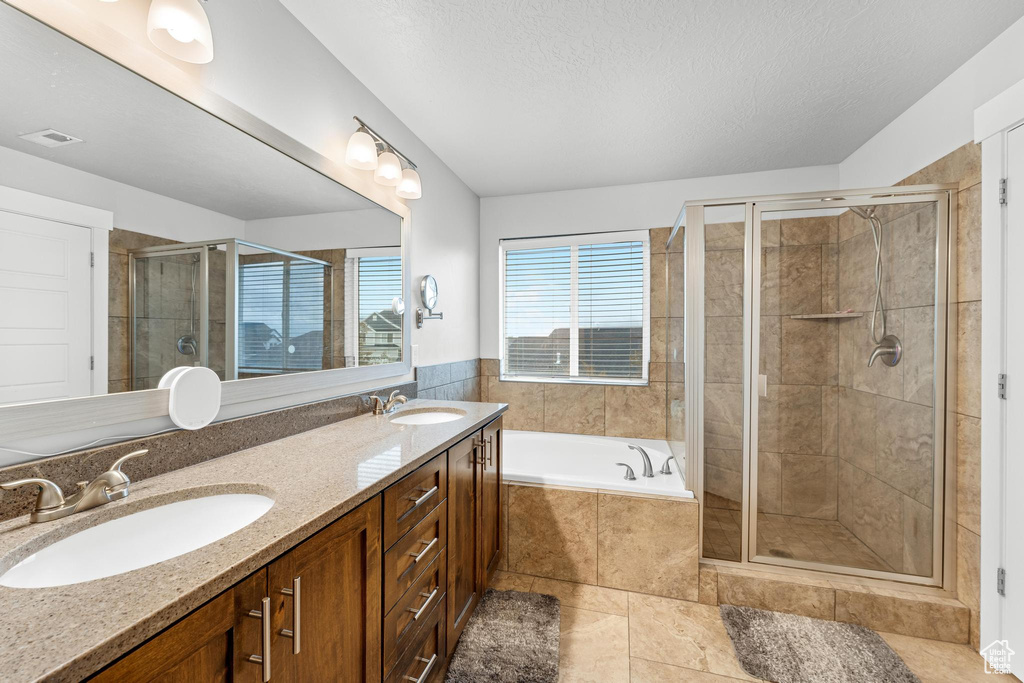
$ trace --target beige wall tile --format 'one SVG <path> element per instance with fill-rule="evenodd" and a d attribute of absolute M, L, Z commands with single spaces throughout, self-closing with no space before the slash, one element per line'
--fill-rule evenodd
<path fill-rule="evenodd" d="M 820 387 L 804 385 L 769 385 L 768 396 L 759 400 L 759 450 L 781 453 L 806 454 L 820 454 L 822 440 L 822 408 Z"/>
<path fill-rule="evenodd" d="M 744 249 L 745 224 L 741 222 L 733 222 L 731 223 L 713 223 L 705 225 L 705 250 L 710 251 Z"/>
<path fill-rule="evenodd" d="M 971 611 L 969 641 L 972 646 L 976 647 L 980 646 L 980 536 L 958 525 L 957 530 L 957 598 Z"/>
<path fill-rule="evenodd" d="M 499 375 L 499 359 L 481 359 L 481 375 L 487 377 Z"/>
<path fill-rule="evenodd" d="M 681 318 L 685 316 L 685 252 L 673 252 L 668 254 L 667 295 L 667 313 L 669 317 L 677 317 Z"/>
<path fill-rule="evenodd" d="M 671 227 L 664 227 L 649 230 L 650 250 L 652 254 L 658 253 L 662 254 L 666 252 L 666 246 L 668 238 L 671 233 Z"/>
<path fill-rule="evenodd" d="M 666 277 L 667 257 L 665 253 L 650 253 L 650 317 L 655 318 L 667 317 L 667 281 Z"/>
<path fill-rule="evenodd" d="M 781 472 L 782 514 L 817 519 L 837 519 L 837 458 L 830 456 L 814 456 L 785 454 L 781 456 Z"/>
<path fill-rule="evenodd" d="M 821 309 L 823 313 L 833 312 L 839 310 L 839 248 L 838 244 L 827 244 L 821 246 L 822 252 L 821 256 L 822 264 L 822 300 Z"/>
<path fill-rule="evenodd" d="M 747 680 L 754 680 L 743 671 L 738 662 L 731 642 L 715 606 L 631 593 L 629 597 L 629 635 L 631 656 L 651 661 Z"/>
<path fill-rule="evenodd" d="M 883 241 L 883 254 L 886 264 L 884 276 L 883 292 L 888 308 L 902 308 L 935 305 L 935 252 L 937 221 L 936 208 L 932 203 L 923 208 L 904 215 L 884 226 Z M 873 289 L 873 274 L 871 284 Z"/>
<path fill-rule="evenodd" d="M 509 549 L 509 571 L 544 577 L 595 584 L 597 579 L 597 493 L 541 487 L 509 485 L 508 535 Z"/>
<path fill-rule="evenodd" d="M 743 393 L 741 384 L 706 384 L 704 388 L 704 427 L 705 447 L 733 450 L 742 449 L 743 426 Z"/>
<path fill-rule="evenodd" d="M 598 585 L 696 601 L 699 593 L 698 567 L 698 507 L 697 503 L 634 497 L 626 495 L 600 494 L 598 506 Z"/>
<path fill-rule="evenodd" d="M 528 382 L 505 382 L 496 377 L 492 376 L 487 378 L 487 401 L 492 402 L 509 404 L 509 409 L 504 415 L 504 427 L 508 429 L 534 431 L 543 431 L 544 425 L 544 385 L 540 383 Z"/>
<path fill-rule="evenodd" d="M 785 315 L 821 313 L 821 249 L 818 245 L 762 248 L 761 309 L 762 315 Z"/>
<path fill-rule="evenodd" d="M 981 300 L 981 185 L 980 183 L 958 193 L 957 253 L 958 295 L 959 302 Z"/>
<path fill-rule="evenodd" d="M 611 436 L 658 439 L 664 439 L 666 431 L 666 383 L 651 382 L 649 386 L 605 386 L 605 434 Z"/>
<path fill-rule="evenodd" d="M 757 462 L 758 477 L 757 482 L 757 490 L 758 512 L 776 514 L 781 514 L 783 510 L 782 489 L 782 462 L 784 457 L 779 454 L 761 451 L 758 455 Z"/>
<path fill-rule="evenodd" d="M 958 330 L 957 387 L 957 413 L 980 417 L 981 399 L 981 301 L 961 303 L 958 307 Z"/>
<path fill-rule="evenodd" d="M 967 143 L 911 175 L 897 185 L 907 185 L 945 183 L 959 183 L 960 189 L 965 189 L 981 182 L 981 149 L 979 144 Z"/>
<path fill-rule="evenodd" d="M 980 534 L 981 467 L 980 462 L 980 419 L 968 416 L 957 415 L 957 523 L 975 534 Z"/>
<path fill-rule="evenodd" d="M 933 511 L 930 505 L 925 505 L 906 495 L 903 497 L 904 543 L 903 572 L 920 576 L 930 576 L 932 572 L 933 534 Z"/>
<path fill-rule="evenodd" d="M 731 568 L 719 570 L 718 583 L 718 600 L 720 604 L 737 605 L 801 615 L 820 619 L 833 620 L 835 613 L 835 591 L 827 582 L 810 580 L 804 581 L 795 581 L 775 580 L 769 577 L 765 573 Z"/>
<path fill-rule="evenodd" d="M 903 560 L 903 533 L 902 494 L 873 476 L 839 459 L 838 502 L 838 520 L 896 571 L 901 571 Z"/>
<path fill-rule="evenodd" d="M 729 317 L 707 317 L 705 323 L 705 381 L 712 383 L 729 383 L 738 384 L 742 382 L 743 366 L 743 316 L 731 316 Z M 766 323 L 762 321 L 762 330 Z"/>
<path fill-rule="evenodd" d="M 844 387 L 839 387 L 838 436 L 839 457 L 855 465 L 864 472 L 875 473 L 875 455 L 877 450 L 875 422 L 876 416 L 876 395 Z"/>
<path fill-rule="evenodd" d="M 717 566 L 703 563 L 699 567 L 699 602 L 703 604 L 715 606 L 718 605 L 718 593 L 717 589 L 718 575 Z"/>
<path fill-rule="evenodd" d="M 490 584 L 490 588 L 497 590 L 513 590 L 525 592 L 529 592 L 535 581 L 535 577 L 521 574 L 510 573 L 510 572 L 499 570 L 495 572 Z"/>
<path fill-rule="evenodd" d="M 934 466 L 934 414 L 931 407 L 883 397 L 876 397 L 876 416 L 875 423 L 877 448 L 875 474 L 888 485 L 912 497 L 922 504 L 931 506 L 933 497 Z"/>
<path fill-rule="evenodd" d="M 569 384 L 542 384 L 544 394 L 544 431 L 577 434 L 603 435 L 605 430 L 605 406 L 604 387 L 597 385 Z"/>
<path fill-rule="evenodd" d="M 591 683 L 595 681 L 606 681 L 610 683 L 629 683 L 629 625 L 626 617 L 573 608 L 562 605 L 560 617 L 559 683 Z"/>
<path fill-rule="evenodd" d="M 899 399 L 903 398 L 903 374 L 906 366 L 902 362 L 895 367 L 887 366 L 878 360 L 871 368 L 866 365 L 875 345 L 871 336 L 871 314 L 869 306 L 867 313 L 864 317 L 844 320 L 839 324 L 839 385 L 871 393 Z M 901 339 L 905 338 L 903 320 L 903 310 L 886 310 L 886 333 L 895 335 Z M 876 335 L 880 330 L 880 320 L 876 325 Z"/>
<path fill-rule="evenodd" d="M 108 321 L 108 381 L 130 380 L 129 361 L 130 356 L 129 345 L 129 339 L 130 319 L 126 318 L 110 317 Z"/>
<path fill-rule="evenodd" d="M 836 620 L 861 625 L 875 630 L 956 643 L 966 643 L 968 639 L 968 624 L 969 610 L 957 601 L 952 599 L 926 597 L 920 594 L 909 594 L 879 589 L 836 585 Z"/>
<path fill-rule="evenodd" d="M 822 396 L 822 455 L 838 455 L 839 386 L 821 386 Z"/>
<path fill-rule="evenodd" d="M 864 230 L 845 240 L 839 244 L 839 286 L 838 305 L 841 310 L 850 309 L 861 312 L 871 312 L 875 293 L 874 274 L 876 255 L 873 239 L 867 221 L 856 219 L 864 225 Z"/>
<path fill-rule="evenodd" d="M 761 244 L 762 248 L 777 247 L 781 245 L 781 220 L 766 220 L 762 217 Z"/>
<path fill-rule="evenodd" d="M 707 251 L 705 255 L 705 315 L 710 316 L 742 316 L 743 312 L 744 254 L 741 250 Z"/>
<path fill-rule="evenodd" d="M 904 400 L 928 406 L 933 405 L 934 378 L 934 359 L 935 337 L 934 305 L 904 309 L 904 334 L 901 340 L 904 354 L 900 364 L 904 366 L 904 377 L 903 396 Z"/>
<path fill-rule="evenodd" d="M 531 588 L 532 592 L 550 595 L 558 598 L 563 606 L 623 616 L 628 616 L 628 597 L 627 592 L 599 586 L 562 581 L 544 578 L 537 578 Z"/>
<path fill-rule="evenodd" d="M 651 318 L 650 323 L 650 362 L 666 362 L 666 351 L 668 339 L 668 327 L 669 321 L 664 318 Z"/>
<path fill-rule="evenodd" d="M 781 246 L 804 245 L 834 243 L 838 238 L 838 216 L 819 216 L 815 217 L 789 218 L 781 220 Z"/>

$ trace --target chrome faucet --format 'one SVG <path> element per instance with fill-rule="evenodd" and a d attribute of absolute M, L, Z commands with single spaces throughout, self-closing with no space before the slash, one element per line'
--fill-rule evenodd
<path fill-rule="evenodd" d="M 670 466 L 671 461 L 675 460 L 675 456 L 670 455 L 664 462 L 660 470 L 660 474 L 665 475 L 671 475 L 672 473 Z"/>
<path fill-rule="evenodd" d="M 897 366 L 902 357 L 902 346 L 900 340 L 894 335 L 886 335 L 881 342 L 872 352 L 868 362 L 868 367 L 872 367 L 874 362 L 881 357 L 886 357 L 885 364 L 891 367 Z"/>
<path fill-rule="evenodd" d="M 121 466 L 129 459 L 147 454 L 149 449 L 141 449 L 127 454 L 117 459 L 106 472 L 102 473 L 91 482 L 79 482 L 78 491 L 66 498 L 58 485 L 46 479 L 38 478 L 29 478 L 0 484 L 0 489 L 13 490 L 22 486 L 35 485 L 39 487 L 35 507 L 30 516 L 30 522 L 35 523 L 55 520 L 127 497 L 131 481 L 121 470 Z"/>
<path fill-rule="evenodd" d="M 406 404 L 408 399 L 403 395 L 400 395 L 398 390 L 394 390 L 391 394 L 386 402 L 376 395 L 372 395 L 370 398 L 373 403 L 373 415 L 379 415 L 392 412 L 397 409 L 398 404 Z"/>
<path fill-rule="evenodd" d="M 622 478 L 628 481 L 634 481 L 636 478 L 634 472 L 632 468 L 629 464 L 625 463 L 616 463 L 617 466 L 622 466 L 626 468 L 624 477 Z"/>
<path fill-rule="evenodd" d="M 628 448 L 638 451 L 642 458 L 644 467 L 642 476 L 650 478 L 654 476 L 651 460 L 646 452 L 642 447 L 629 443 Z"/>

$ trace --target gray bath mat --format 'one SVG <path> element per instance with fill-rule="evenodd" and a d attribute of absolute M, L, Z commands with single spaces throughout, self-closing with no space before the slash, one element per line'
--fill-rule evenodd
<path fill-rule="evenodd" d="M 921 683 L 903 661 L 876 632 L 861 626 L 745 607 L 721 605 L 720 613 L 742 667 L 751 676 L 781 683 Z"/>
<path fill-rule="evenodd" d="M 496 591 L 490 588 L 484 595 L 463 632 L 449 665 L 446 682 L 451 683 L 555 683 L 558 678 L 560 617 L 560 601 L 552 596 L 514 591 Z"/>

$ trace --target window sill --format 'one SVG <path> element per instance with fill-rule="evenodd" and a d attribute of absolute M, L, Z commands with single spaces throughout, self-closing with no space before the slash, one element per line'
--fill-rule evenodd
<path fill-rule="evenodd" d="M 649 378 L 635 379 L 591 378 L 540 377 L 527 377 L 499 375 L 499 381 L 506 382 L 545 384 L 567 384 L 609 386 L 650 386 Z"/>

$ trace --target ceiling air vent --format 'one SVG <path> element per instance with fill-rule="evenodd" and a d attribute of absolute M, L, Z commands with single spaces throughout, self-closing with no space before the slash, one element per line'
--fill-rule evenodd
<path fill-rule="evenodd" d="M 81 139 L 60 132 L 53 129 L 44 130 L 18 136 L 22 139 L 50 148 L 64 146 L 82 142 Z"/>

